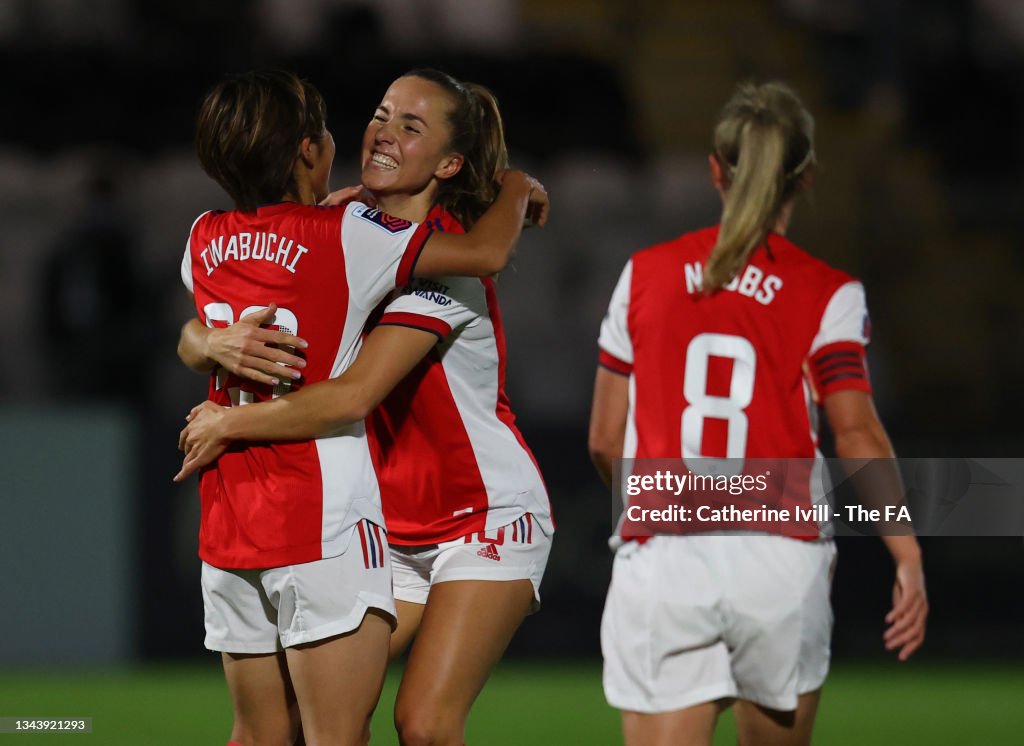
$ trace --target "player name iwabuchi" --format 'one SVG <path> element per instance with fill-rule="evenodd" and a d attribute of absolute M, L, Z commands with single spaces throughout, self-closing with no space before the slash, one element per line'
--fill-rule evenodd
<path fill-rule="evenodd" d="M 230 260 L 241 261 L 264 261 L 276 264 L 294 274 L 299 260 L 310 250 L 285 236 L 267 232 L 241 232 L 226 236 L 222 235 L 210 241 L 200 253 L 209 277 L 222 263 Z"/>
<path fill-rule="evenodd" d="M 723 289 L 727 291 L 735 291 L 764 305 L 770 304 L 783 285 L 782 279 L 773 274 L 766 275 L 763 270 L 749 263 L 742 273 L 735 276 Z M 692 295 L 701 291 L 703 284 L 703 270 L 700 262 L 690 262 L 685 264 L 684 269 L 687 293 Z"/>

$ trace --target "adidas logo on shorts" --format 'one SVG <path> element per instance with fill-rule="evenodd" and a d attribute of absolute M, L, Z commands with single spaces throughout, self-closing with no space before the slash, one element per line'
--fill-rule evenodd
<path fill-rule="evenodd" d="M 498 562 L 500 562 L 501 558 L 494 544 L 489 543 L 477 551 L 478 556 Z"/>

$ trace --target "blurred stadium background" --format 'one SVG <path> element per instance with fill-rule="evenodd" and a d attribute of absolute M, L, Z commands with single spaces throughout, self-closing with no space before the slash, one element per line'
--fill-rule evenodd
<path fill-rule="evenodd" d="M 585 439 L 598 326 L 621 265 L 633 250 L 716 220 L 718 205 L 705 171 L 712 121 L 737 81 L 780 76 L 795 86 L 818 117 L 820 173 L 812 199 L 798 210 L 792 235 L 812 251 L 865 280 L 875 329 L 870 359 L 879 408 L 901 456 L 1021 456 L 1024 449 L 1024 5 L 1018 0 L 200 0 L 0 0 L 0 59 L 4 105 L 0 125 L 0 289 L 7 381 L 0 396 L 1 463 L 0 716 L 94 716 L 95 743 L 213 743 L 226 740 L 229 706 L 214 658 L 203 650 L 196 536 L 199 509 L 194 483 L 174 486 L 176 436 L 188 408 L 205 396 L 205 382 L 183 370 L 174 353 L 179 325 L 193 312 L 177 273 L 188 226 L 200 211 L 229 204 L 199 169 L 191 148 L 192 120 L 201 96 L 223 73 L 267 65 L 294 69 L 323 90 L 338 148 L 333 185 L 355 183 L 361 130 L 390 80 L 412 67 L 434 66 L 493 88 L 502 103 L 514 161 L 545 181 L 555 205 L 550 228 L 524 237 L 514 266 L 499 283 L 509 343 L 509 392 L 520 423 L 545 472 L 560 528 L 545 583 L 543 612 L 526 621 L 471 724 L 470 737 L 486 743 L 616 744 L 617 718 L 600 696 L 598 623 L 609 572 L 610 501 L 589 466 Z M 892 573 L 878 541 L 843 540 L 834 594 L 836 671 L 827 689 L 818 732 L 821 743 L 1010 743 L 1024 730 L 1024 549 L 1020 537 L 924 539 L 932 614 L 927 645 L 909 665 L 885 658 L 880 640 Z M 505 693 L 539 712 L 535 719 L 500 707 Z M 374 731 L 388 744 L 387 694 Z"/>

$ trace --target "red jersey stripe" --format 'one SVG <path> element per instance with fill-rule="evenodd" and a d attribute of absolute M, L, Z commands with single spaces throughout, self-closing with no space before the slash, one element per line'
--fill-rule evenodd
<path fill-rule="evenodd" d="M 628 376 L 632 373 L 633 368 L 632 364 L 625 362 L 614 356 L 604 350 L 599 350 L 599 364 L 615 373 Z"/>
<path fill-rule="evenodd" d="M 377 325 L 399 325 L 418 329 L 435 334 L 443 339 L 451 333 L 451 326 L 442 320 L 427 316 L 412 313 L 398 312 L 384 313 Z"/>
<path fill-rule="evenodd" d="M 370 568 L 370 562 L 368 554 L 367 539 L 364 528 L 364 522 L 362 521 L 357 524 L 361 544 L 364 567 L 368 569 Z"/>
<path fill-rule="evenodd" d="M 815 395 L 815 399 L 820 402 L 828 395 L 841 390 L 858 390 L 867 393 L 872 391 L 866 366 L 864 345 L 851 341 L 842 341 L 825 345 L 812 356 L 807 367 L 809 376 Z"/>
<path fill-rule="evenodd" d="M 407 249 L 399 265 L 395 284 L 399 287 L 406 285 L 412 278 L 415 270 L 415 266 L 426 243 L 433 231 L 429 227 L 426 222 L 418 226 L 408 244 Z"/>

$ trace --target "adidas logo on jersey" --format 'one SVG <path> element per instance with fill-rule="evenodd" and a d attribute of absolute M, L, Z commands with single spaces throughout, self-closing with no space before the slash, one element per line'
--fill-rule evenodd
<path fill-rule="evenodd" d="M 489 543 L 477 551 L 478 556 L 498 562 L 502 561 L 501 560 L 500 556 L 494 544 Z"/>

